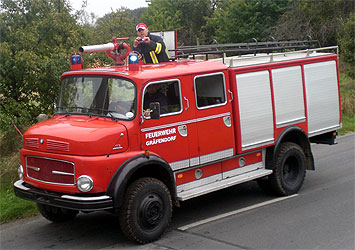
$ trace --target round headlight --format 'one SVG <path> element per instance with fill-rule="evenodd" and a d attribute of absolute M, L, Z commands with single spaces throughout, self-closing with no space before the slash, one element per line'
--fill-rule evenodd
<path fill-rule="evenodd" d="M 18 169 L 18 175 L 20 180 L 23 180 L 23 168 L 21 164 Z"/>
<path fill-rule="evenodd" d="M 77 180 L 77 187 L 80 191 L 85 192 L 89 192 L 93 187 L 93 181 L 91 177 L 85 175 L 81 175 Z"/>

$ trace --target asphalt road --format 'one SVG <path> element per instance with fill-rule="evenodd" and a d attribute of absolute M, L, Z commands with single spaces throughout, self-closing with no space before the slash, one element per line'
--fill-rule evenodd
<path fill-rule="evenodd" d="M 180 208 L 175 209 L 171 226 L 161 240 L 145 245 L 138 245 L 128 241 L 122 236 L 117 223 L 117 218 L 111 214 L 102 212 L 86 214 L 81 213 L 76 219 L 69 223 L 55 224 L 51 223 L 39 216 L 21 220 L 12 223 L 1 225 L 0 234 L 0 249 L 117 249 L 121 248 L 130 249 L 355 249 L 354 222 L 354 203 L 355 133 L 338 139 L 339 144 L 332 146 L 312 144 L 316 165 L 316 171 L 308 171 L 304 185 L 298 195 L 281 200 L 277 198 L 263 193 L 254 182 L 247 183 L 184 202 Z"/>

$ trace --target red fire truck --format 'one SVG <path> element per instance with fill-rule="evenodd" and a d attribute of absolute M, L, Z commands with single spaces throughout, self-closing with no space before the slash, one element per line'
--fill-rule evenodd
<path fill-rule="evenodd" d="M 30 127 L 24 134 L 19 171 L 20 180 L 14 183 L 14 189 L 17 196 L 37 203 L 40 212 L 48 221 L 59 222 L 72 219 L 81 211 L 86 212 L 106 210 L 118 213 L 120 226 L 127 237 L 140 243 L 146 243 L 158 239 L 167 228 L 172 215 L 173 206 L 192 198 L 248 181 L 257 180 L 261 187 L 283 196 L 298 193 L 304 181 L 306 171 L 315 169 L 310 143 L 336 144 L 336 130 L 341 127 L 341 112 L 337 53 L 329 52 L 337 48 L 304 49 L 292 51 L 289 43 L 256 43 L 249 44 L 230 44 L 220 48 L 216 45 L 179 48 L 177 58 L 200 54 L 208 55 L 231 51 L 240 55 L 207 60 L 179 59 L 165 63 L 141 65 L 136 63 L 137 56 L 131 53 L 128 65 L 110 67 L 78 69 L 62 74 L 60 93 L 54 117 Z M 103 50 L 115 50 L 117 46 L 103 46 Z M 81 61 L 76 56 L 73 61 Z"/>

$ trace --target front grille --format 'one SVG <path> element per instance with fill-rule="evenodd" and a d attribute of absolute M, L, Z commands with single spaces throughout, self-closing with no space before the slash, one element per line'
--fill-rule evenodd
<path fill-rule="evenodd" d="M 61 160 L 56 159 L 44 158 L 40 157 L 28 156 L 26 159 L 26 168 L 27 176 L 32 179 L 43 182 L 48 183 L 67 185 L 75 185 L 74 165 L 73 163 Z"/>
<path fill-rule="evenodd" d="M 37 138 L 26 138 L 25 141 L 25 147 L 29 147 L 31 148 L 38 149 L 39 147 L 39 139 Z"/>
<path fill-rule="evenodd" d="M 69 143 L 65 142 L 57 141 L 53 140 L 49 140 L 48 138 L 47 143 L 47 150 L 58 151 L 70 152 L 69 151 Z"/>

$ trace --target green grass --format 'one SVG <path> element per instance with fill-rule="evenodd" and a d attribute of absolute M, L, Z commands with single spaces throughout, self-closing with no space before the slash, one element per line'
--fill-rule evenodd
<path fill-rule="evenodd" d="M 19 218 L 23 218 L 28 217 L 34 215 L 38 213 L 37 210 L 36 204 L 33 202 L 27 201 L 16 197 L 13 191 L 12 185 L 4 185 L 6 186 L 1 185 L 0 194 L 1 198 L 0 209 L 0 224 L 2 224 Z"/>
<path fill-rule="evenodd" d="M 17 169 L 20 164 L 19 151 L 10 155 L 2 156 L 0 162 L 0 224 L 6 223 L 15 219 L 22 218 L 37 214 L 36 204 L 16 197 L 13 191 L 13 183 L 18 179 L 17 174 Z"/>
<path fill-rule="evenodd" d="M 346 74 L 342 73 L 341 72 L 339 76 L 340 80 L 341 97 L 342 113 L 342 122 L 343 128 L 338 131 L 339 135 L 343 135 L 350 132 L 354 132 L 355 130 L 355 79 L 349 78 Z"/>
<path fill-rule="evenodd" d="M 355 130 L 355 117 L 354 115 L 352 116 L 343 116 L 342 119 L 342 129 L 338 130 L 338 134 L 340 135 L 344 135 L 348 133 L 354 132 Z"/>

